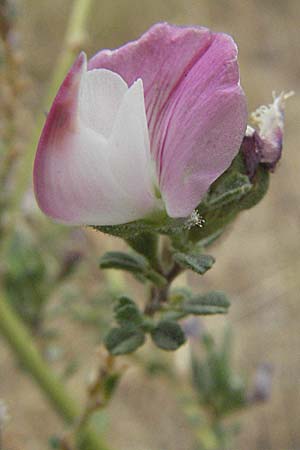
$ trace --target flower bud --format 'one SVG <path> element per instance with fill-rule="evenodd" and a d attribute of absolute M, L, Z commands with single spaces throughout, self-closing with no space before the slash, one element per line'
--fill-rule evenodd
<path fill-rule="evenodd" d="M 284 117 L 285 101 L 294 94 L 291 92 L 286 94 L 282 92 L 278 97 L 273 94 L 273 103 L 267 106 L 260 106 L 252 115 L 252 119 L 257 128 L 256 130 L 248 125 L 242 145 L 242 150 L 249 177 L 253 177 L 259 164 L 263 163 L 270 171 L 274 171 L 277 164 L 281 157 L 283 140 L 284 122 Z"/>

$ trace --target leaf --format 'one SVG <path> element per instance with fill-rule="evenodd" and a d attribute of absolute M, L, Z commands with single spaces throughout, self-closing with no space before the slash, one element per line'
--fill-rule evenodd
<path fill-rule="evenodd" d="M 162 287 L 166 285 L 167 284 L 167 280 L 161 275 L 155 271 L 151 269 L 149 269 L 145 274 L 144 272 L 144 277 L 146 278 L 153 283 L 160 287 Z"/>
<path fill-rule="evenodd" d="M 249 209 L 253 207 L 260 202 L 267 192 L 269 187 L 270 173 L 268 169 L 262 165 L 260 165 L 257 170 L 256 174 L 252 182 L 252 188 L 250 192 L 246 196 L 242 198 L 238 205 L 239 210 Z"/>
<path fill-rule="evenodd" d="M 230 223 L 235 220 L 238 214 L 243 210 L 251 208 L 257 204 L 265 195 L 268 189 L 270 173 L 263 165 L 259 165 L 255 177 L 250 181 L 246 173 L 246 169 L 241 151 L 239 153 L 227 171 L 213 183 L 208 193 L 202 202 L 198 205 L 197 210 L 205 219 L 205 224 L 202 228 L 198 227 L 193 227 L 190 231 L 189 239 L 193 242 L 197 242 L 201 241 L 201 245 L 208 245 L 204 242 L 208 239 L 209 243 L 219 237 Z"/>
<path fill-rule="evenodd" d="M 186 218 L 178 218 L 174 219 L 167 216 L 166 212 L 161 211 L 154 214 L 146 219 L 130 222 L 125 224 L 109 226 L 93 226 L 93 228 L 105 233 L 115 236 L 120 237 L 126 240 L 129 239 L 139 238 L 141 234 L 146 233 L 157 233 L 161 234 L 172 235 L 182 232 L 186 227 Z"/>
<path fill-rule="evenodd" d="M 209 255 L 199 254 L 200 255 L 194 254 L 189 254 L 177 252 L 173 256 L 176 262 L 182 266 L 195 272 L 202 275 L 212 267 L 215 261 L 213 257 Z"/>
<path fill-rule="evenodd" d="M 192 298 L 193 294 L 192 290 L 186 287 L 177 287 L 173 289 L 172 289 L 170 294 L 169 297 L 169 303 L 172 305 L 179 305 L 185 300 Z"/>
<path fill-rule="evenodd" d="M 163 320 L 158 323 L 151 333 L 152 340 L 160 349 L 172 351 L 177 349 L 184 344 L 186 340 L 183 332 L 180 326 L 177 322 L 173 321 Z"/>
<path fill-rule="evenodd" d="M 208 211 L 217 208 L 223 207 L 232 202 L 238 202 L 246 194 L 252 189 L 252 184 L 247 176 L 234 170 L 231 173 L 228 171 L 225 176 L 220 178 L 214 186 L 214 188 L 203 203 L 202 207 Z"/>
<path fill-rule="evenodd" d="M 165 278 L 160 274 L 151 268 L 147 260 L 142 256 L 137 254 L 135 255 L 122 252 L 106 252 L 101 258 L 99 264 L 100 268 L 105 269 L 110 269 L 110 268 L 128 271 L 138 276 L 141 282 L 145 278 L 151 281 L 155 284 L 159 286 L 164 286 L 167 282 Z"/>
<path fill-rule="evenodd" d="M 178 309 L 177 310 L 175 309 L 176 310 L 171 310 L 164 312 L 161 316 L 162 319 L 168 321 L 176 321 L 181 319 L 187 316 L 189 314 L 185 312 Z"/>
<path fill-rule="evenodd" d="M 212 394 L 213 386 L 213 381 L 211 375 L 209 366 L 205 360 L 202 364 L 192 353 L 191 365 L 192 381 L 194 386 L 197 391 L 199 398 L 203 403 L 207 399 L 209 399 Z"/>
<path fill-rule="evenodd" d="M 227 313 L 230 303 L 227 297 L 224 293 L 217 291 L 211 291 L 209 293 L 193 297 L 182 304 L 181 308 L 186 314 L 205 315 L 218 314 L 222 314 Z"/>
<path fill-rule="evenodd" d="M 159 265 L 157 247 L 158 249 L 158 235 L 155 233 L 145 232 L 140 233 L 140 234 L 128 237 L 126 241 L 131 247 L 135 251 L 139 254 L 143 255 L 151 264 L 153 267 L 157 267 Z"/>
<path fill-rule="evenodd" d="M 124 327 L 117 328 L 112 328 L 106 337 L 104 342 L 107 349 L 113 356 L 124 354 L 132 353 L 145 343 L 145 335 L 141 329 L 135 329 Z"/>
<path fill-rule="evenodd" d="M 115 318 L 118 323 L 121 327 L 123 326 L 127 327 L 131 326 L 136 327 L 142 324 L 143 318 L 141 313 L 139 309 L 135 303 L 130 299 L 126 297 L 121 297 L 118 302 L 114 309 L 115 314 Z"/>
<path fill-rule="evenodd" d="M 122 252 L 107 252 L 101 257 L 99 265 L 103 269 L 107 269 L 111 268 L 125 270 L 134 273 L 144 273 L 147 268 L 147 264 L 143 257 L 132 255 Z"/>

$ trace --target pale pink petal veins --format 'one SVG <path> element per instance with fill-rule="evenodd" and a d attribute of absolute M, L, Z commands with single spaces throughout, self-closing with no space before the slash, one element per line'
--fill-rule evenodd
<path fill-rule="evenodd" d="M 155 25 L 136 41 L 131 42 L 115 50 L 103 50 L 96 54 L 88 63 L 89 70 L 97 68 L 105 68 L 120 74 L 129 86 L 139 78 L 143 80 L 146 110 L 151 144 L 151 152 L 158 158 L 159 147 L 155 144 L 158 139 L 156 128 L 170 96 L 176 87 L 184 77 L 187 71 L 206 50 L 210 46 L 212 39 L 212 33 L 206 28 L 196 28 L 171 26 L 165 23 Z"/>
<path fill-rule="evenodd" d="M 149 153 L 149 141 L 146 120 L 143 115 L 133 113 L 144 108 L 142 81 L 128 89 L 125 82 L 116 74 L 106 71 L 86 72 L 86 62 L 85 55 L 80 55 L 68 74 L 59 91 L 47 118 L 39 144 L 34 166 L 34 187 L 38 204 L 45 213 L 57 221 L 68 224 L 82 224 L 107 225 L 123 223 L 141 218 L 150 213 L 156 208 L 156 200 L 151 190 L 152 180 L 149 167 L 147 171 L 148 158 L 142 156 Z M 119 166 L 119 158 L 131 158 L 134 170 L 125 174 Z M 139 170 L 145 176 L 139 179 L 139 187 L 134 194 L 132 190 L 132 179 Z M 123 141 L 124 145 L 116 150 L 117 140 Z M 128 114 L 128 102 L 131 102 L 131 114 Z M 124 118 L 120 118 L 123 110 Z"/>
<path fill-rule="evenodd" d="M 196 206 L 213 181 L 227 169 L 238 150 L 245 132 L 247 115 L 245 96 L 239 85 L 239 78 L 237 62 L 237 50 L 233 40 L 225 34 L 214 34 L 205 28 L 178 27 L 165 24 L 157 24 L 138 40 L 114 51 L 104 50 L 97 54 L 89 63 L 89 68 L 107 68 L 120 74 L 130 86 L 137 77 L 143 80 L 145 95 L 145 101 L 150 137 L 151 151 L 156 161 L 160 189 L 169 215 L 174 217 L 187 216 Z"/>

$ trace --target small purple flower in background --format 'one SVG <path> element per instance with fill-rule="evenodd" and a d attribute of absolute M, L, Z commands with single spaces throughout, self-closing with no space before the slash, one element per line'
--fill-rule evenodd
<path fill-rule="evenodd" d="M 8 411 L 7 408 L 6 403 L 2 400 L 0 398 L 0 435 L 3 430 L 4 426 L 9 419 Z"/>
<path fill-rule="evenodd" d="M 252 387 L 248 394 L 248 402 L 251 403 L 262 402 L 266 401 L 270 398 L 271 394 L 272 386 L 272 379 L 274 368 L 270 363 L 263 363 L 258 366 L 256 371 Z"/>
<path fill-rule="evenodd" d="M 293 92 L 287 94 L 282 93 L 277 97 L 273 93 L 273 103 L 267 106 L 261 106 L 251 115 L 252 119 L 258 130 L 248 126 L 244 140 L 243 139 L 242 149 L 248 171 L 248 175 L 252 178 L 256 171 L 258 164 L 262 163 L 266 164 L 269 169 L 273 171 L 281 157 L 283 140 L 285 100 L 292 96 Z"/>
<path fill-rule="evenodd" d="M 200 27 L 179 27 L 165 24 L 156 24 L 139 39 L 113 51 L 107 50 L 100 51 L 87 63 L 85 53 L 80 54 L 63 83 L 50 110 L 39 142 L 34 169 L 34 189 L 39 206 L 49 217 L 66 224 L 112 225 L 124 223 L 143 218 L 164 209 L 170 217 L 189 217 L 213 182 L 228 168 L 239 149 L 246 130 L 247 116 L 245 95 L 240 86 L 237 59 L 237 47 L 230 36 Z"/>

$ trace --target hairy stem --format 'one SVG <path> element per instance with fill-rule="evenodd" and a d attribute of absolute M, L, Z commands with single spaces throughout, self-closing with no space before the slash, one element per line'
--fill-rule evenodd
<path fill-rule="evenodd" d="M 180 265 L 175 262 L 171 268 L 168 273 L 164 275 L 167 280 L 167 284 L 165 286 L 161 287 L 152 286 L 150 290 L 150 294 L 144 310 L 145 315 L 153 316 L 156 312 L 160 310 L 163 303 L 167 302 L 169 290 L 172 282 L 183 270 Z"/>

